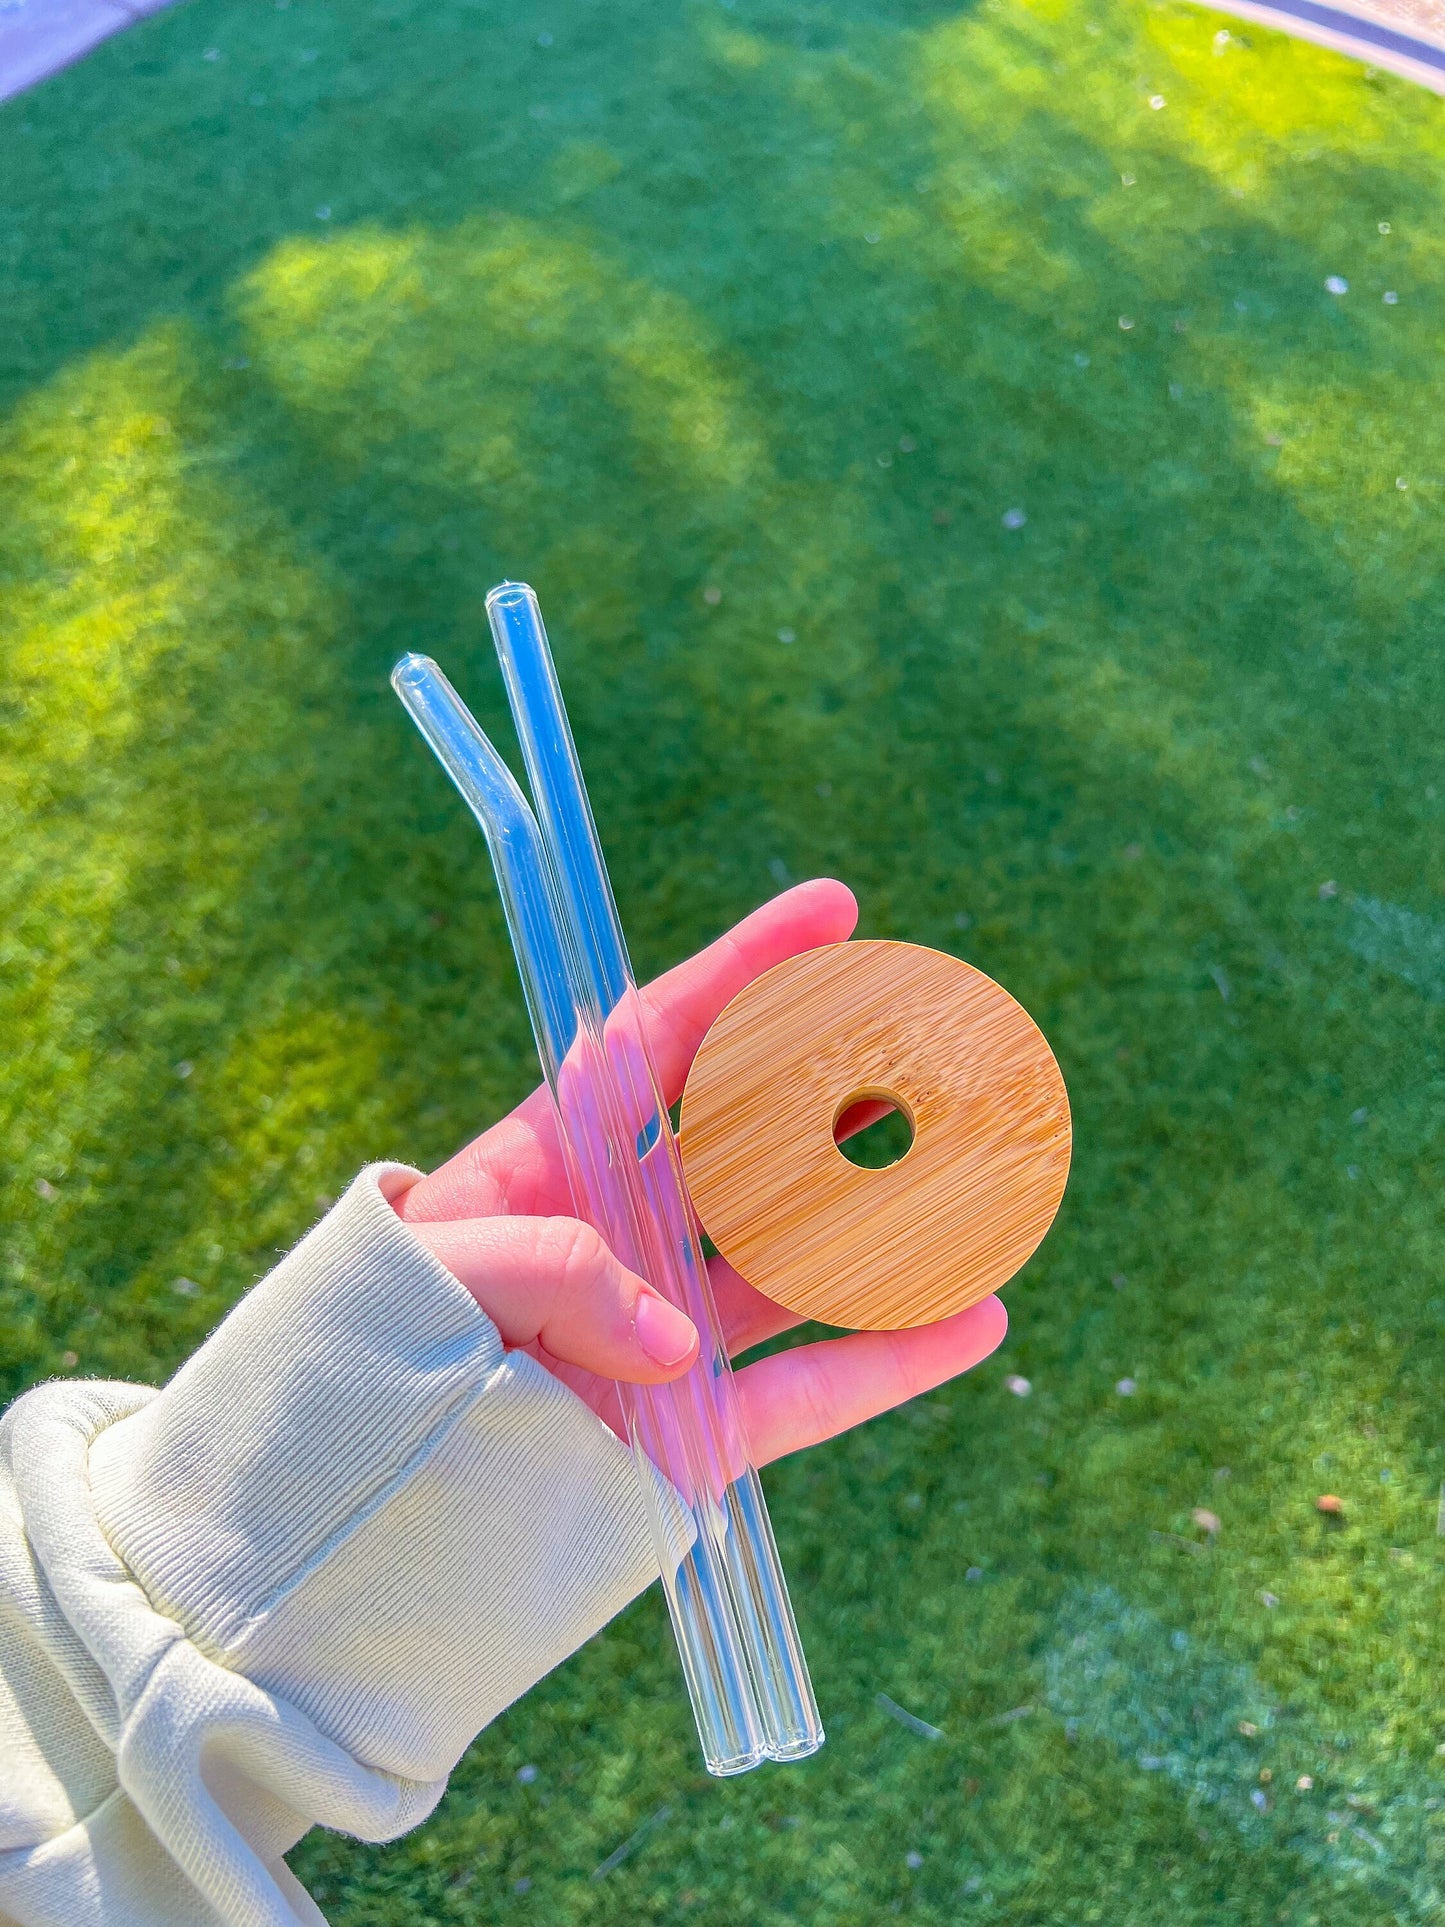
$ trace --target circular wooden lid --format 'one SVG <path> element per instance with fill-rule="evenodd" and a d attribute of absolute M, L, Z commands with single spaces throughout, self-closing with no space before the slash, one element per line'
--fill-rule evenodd
<path fill-rule="evenodd" d="M 894 1329 L 932 1322 L 967 1307 L 1008 1281 L 1042 1241 L 1063 1196 L 1071 1154 L 1070 1113 L 1062 1075 L 1043 1035 L 1016 1000 L 984 974 L 948 954 L 901 942 L 857 941 L 819 948 L 781 963 L 739 992 L 706 1034 L 686 1083 L 678 1141 L 697 1216 L 721 1253 L 758 1291 L 807 1317 L 857 1329 Z M 843 1112 L 869 1098 L 889 1101 L 908 1117 L 914 1141 L 899 1161 L 881 1170 L 856 1167 L 837 1147 L 834 1128 Z"/>

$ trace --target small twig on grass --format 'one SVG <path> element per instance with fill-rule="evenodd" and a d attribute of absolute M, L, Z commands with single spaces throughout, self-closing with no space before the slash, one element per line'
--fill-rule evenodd
<path fill-rule="evenodd" d="M 664 1805 L 652 1815 L 628 1838 L 622 1843 L 595 1868 L 591 1876 L 593 1880 L 603 1879 L 634 1852 L 652 1830 L 666 1821 L 671 1815 L 671 1805 Z"/>
<path fill-rule="evenodd" d="M 1150 1529 L 1150 1537 L 1157 1542 L 1170 1545 L 1198 1556 L 1204 1555 L 1208 1549 L 1205 1544 L 1190 1540 L 1176 1534 Z"/>
<path fill-rule="evenodd" d="M 1001 1727 L 1015 1722 L 1032 1714 L 1035 1709 L 1032 1703 L 1027 1703 L 993 1717 L 986 1722 L 990 1727 Z"/>
<path fill-rule="evenodd" d="M 938 1740 L 945 1737 L 943 1731 L 904 1709 L 883 1692 L 876 1694 L 876 1704 L 891 1717 L 918 1736 L 931 1740 Z"/>

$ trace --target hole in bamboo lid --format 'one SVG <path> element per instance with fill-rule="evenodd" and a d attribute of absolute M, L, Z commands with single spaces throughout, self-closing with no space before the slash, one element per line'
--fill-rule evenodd
<path fill-rule="evenodd" d="M 876 1088 L 853 1093 L 839 1108 L 833 1123 L 833 1138 L 844 1158 L 863 1169 L 885 1169 L 901 1161 L 911 1149 L 915 1138 L 914 1120 L 907 1104 L 895 1094 Z"/>

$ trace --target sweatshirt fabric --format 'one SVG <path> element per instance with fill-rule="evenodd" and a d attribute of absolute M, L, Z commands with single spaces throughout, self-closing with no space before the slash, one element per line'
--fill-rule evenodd
<path fill-rule="evenodd" d="M 324 1918 L 281 1858 L 316 1823 L 377 1842 L 416 1826 L 437 1803 L 451 1769 L 475 1734 L 658 1576 L 643 1494 L 632 1454 L 580 1399 L 526 1354 L 509 1351 L 470 1294 L 415 1238 L 387 1201 L 419 1176 L 404 1165 L 368 1166 L 325 1218 L 236 1308 L 162 1390 L 105 1382 L 47 1382 L 20 1398 L 0 1422 L 0 1924 L 16 1927 L 316 1927 Z M 686 1518 L 670 1486 L 647 1469 L 677 1557 L 686 1549 Z"/>

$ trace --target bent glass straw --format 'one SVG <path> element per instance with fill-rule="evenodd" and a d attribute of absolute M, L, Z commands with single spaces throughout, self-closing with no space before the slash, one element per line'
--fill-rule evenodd
<path fill-rule="evenodd" d="M 668 1121 L 645 1039 L 642 1016 L 535 599 L 523 585 L 506 584 L 489 597 L 489 612 L 541 818 L 541 827 L 504 763 L 434 662 L 414 655 L 397 664 L 392 684 L 477 818 L 489 844 L 578 1211 L 602 1233 L 619 1257 L 693 1317 L 702 1339 L 699 1360 L 682 1379 L 663 1387 L 618 1386 L 708 1771 L 721 1775 L 743 1772 L 763 1760 L 801 1758 L 821 1746 L 823 1735 L 755 1468 L 750 1463 L 737 1396 Z"/>

